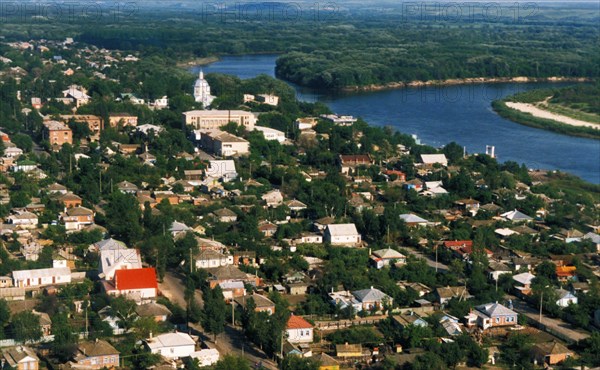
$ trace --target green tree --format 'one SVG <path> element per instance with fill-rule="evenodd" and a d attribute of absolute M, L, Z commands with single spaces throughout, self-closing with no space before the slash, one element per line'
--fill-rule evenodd
<path fill-rule="evenodd" d="M 53 354 L 62 361 L 65 362 L 70 359 L 77 349 L 77 343 L 78 339 L 77 335 L 73 332 L 73 328 L 68 321 L 68 318 L 66 312 L 62 312 L 52 317 L 52 333 L 54 337 L 51 347 Z"/>
<path fill-rule="evenodd" d="M 247 360 L 241 357 L 230 355 L 226 355 L 216 363 L 213 368 L 215 370 L 230 370 L 234 369 L 239 370 L 251 370 L 250 365 Z"/>
<path fill-rule="evenodd" d="M 4 334 L 5 336 L 4 329 L 5 327 L 10 320 L 10 314 L 11 316 L 10 308 L 7 303 L 5 299 L 0 299 L 0 339 L 4 339 Z"/>
<path fill-rule="evenodd" d="M 16 314 L 12 317 L 11 323 L 14 339 L 18 342 L 24 343 L 38 341 L 42 336 L 42 332 L 40 324 L 40 317 L 37 315 L 29 311 L 23 311 Z"/>
<path fill-rule="evenodd" d="M 281 370 L 319 370 L 319 364 L 312 359 L 308 358 L 304 358 L 296 356 L 286 356 L 280 366 Z"/>
<path fill-rule="evenodd" d="M 116 191 L 110 195 L 106 211 L 107 226 L 111 233 L 118 239 L 122 240 L 127 244 L 133 244 L 139 240 L 143 234 L 143 228 L 141 224 L 141 218 L 142 214 L 137 199 L 130 194 L 126 194 Z"/>
<path fill-rule="evenodd" d="M 218 334 L 222 333 L 225 327 L 227 307 L 220 287 L 216 286 L 215 288 L 211 289 L 208 287 L 204 289 L 203 294 L 204 304 L 202 312 L 202 327 L 208 332 L 214 335 L 215 343 L 216 343 Z"/>

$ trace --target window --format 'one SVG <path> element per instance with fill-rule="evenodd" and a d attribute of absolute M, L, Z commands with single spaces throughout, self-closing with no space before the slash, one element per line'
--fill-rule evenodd
<path fill-rule="evenodd" d="M 500 323 L 500 318 L 498 317 L 496 317 L 496 323 Z"/>

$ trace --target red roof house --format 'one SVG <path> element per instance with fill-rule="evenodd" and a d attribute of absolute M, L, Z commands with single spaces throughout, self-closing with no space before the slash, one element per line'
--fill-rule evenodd
<path fill-rule="evenodd" d="M 291 315 L 288 321 L 286 326 L 286 330 L 287 338 L 290 343 L 311 343 L 313 340 L 313 325 L 300 316 Z"/>
<path fill-rule="evenodd" d="M 110 282 L 105 282 L 105 286 L 108 294 L 126 296 L 127 298 L 135 300 L 139 302 L 153 300 L 156 298 L 158 291 L 158 287 L 156 275 L 156 270 L 153 268 L 141 268 L 137 269 L 120 269 L 115 272 L 114 281 L 112 285 Z"/>

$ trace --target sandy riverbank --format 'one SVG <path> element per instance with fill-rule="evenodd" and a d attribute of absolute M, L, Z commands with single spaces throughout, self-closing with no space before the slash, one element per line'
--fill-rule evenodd
<path fill-rule="evenodd" d="M 208 57 L 198 58 L 190 60 L 177 63 L 178 68 L 179 67 L 185 67 L 183 68 L 192 67 L 198 65 L 206 65 L 219 61 L 219 57 L 215 56 L 210 56 L 212 57 Z"/>
<path fill-rule="evenodd" d="M 484 77 L 470 78 L 454 79 L 438 80 L 403 82 L 392 82 L 380 85 L 350 86 L 342 88 L 342 91 L 374 91 L 412 87 L 437 86 L 445 86 L 469 84 L 498 83 L 520 83 L 543 82 L 589 82 L 590 80 L 584 77 L 579 78 L 567 77 L 556 77 L 538 78 L 519 76 L 521 77 L 512 77 L 490 78 Z"/>
<path fill-rule="evenodd" d="M 528 103 L 509 102 L 505 102 L 506 106 L 524 113 L 528 113 L 535 117 L 539 118 L 552 120 L 560 123 L 578 127 L 589 127 L 597 129 L 600 129 L 600 124 L 597 124 L 575 119 L 567 116 L 557 114 L 544 110 L 533 105 Z"/>

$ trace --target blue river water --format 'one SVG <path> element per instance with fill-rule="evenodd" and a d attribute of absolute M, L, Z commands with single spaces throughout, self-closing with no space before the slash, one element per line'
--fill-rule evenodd
<path fill-rule="evenodd" d="M 390 126 L 405 134 L 415 134 L 424 144 L 439 147 L 453 141 L 465 147 L 469 153 L 484 153 L 486 145 L 494 145 L 498 160 L 524 163 L 530 168 L 568 172 L 596 184 L 600 184 L 600 141 L 563 135 L 521 125 L 500 117 L 491 109 L 491 101 L 520 91 L 548 86 L 561 86 L 556 84 L 542 83 L 515 83 L 497 84 L 482 84 L 426 87 L 340 94 L 334 94 L 294 86 L 299 100 L 324 102 L 334 113 L 361 117 L 371 125 Z M 260 74 L 274 75 L 276 55 L 260 55 L 229 56 L 209 65 L 192 67 L 191 72 L 197 72 L 202 68 L 205 73 L 215 72 L 236 75 L 243 79 L 255 77 Z"/>

